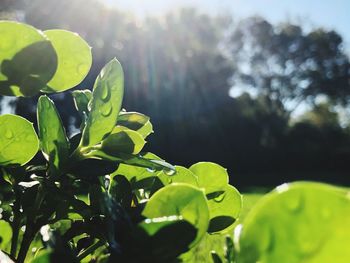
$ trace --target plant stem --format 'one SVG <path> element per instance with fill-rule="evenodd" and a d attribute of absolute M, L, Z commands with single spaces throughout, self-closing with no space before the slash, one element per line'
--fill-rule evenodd
<path fill-rule="evenodd" d="M 79 261 L 83 259 L 98 248 L 103 245 L 104 245 L 105 242 L 102 240 L 97 241 L 95 244 L 94 244 L 89 247 L 77 256 L 77 258 Z"/>
<path fill-rule="evenodd" d="M 16 258 L 17 246 L 18 242 L 19 230 L 19 226 L 18 221 L 15 216 L 14 223 L 14 225 L 13 230 L 11 242 L 11 249 L 10 254 L 12 258 Z"/>
<path fill-rule="evenodd" d="M 12 231 L 11 246 L 10 254 L 12 258 L 16 258 L 18 242 L 19 232 L 21 219 L 19 209 L 20 211 L 20 205 L 18 201 L 16 201 L 13 208 L 14 214 L 13 213 L 14 219 L 12 225 L 13 233 Z"/>
<path fill-rule="evenodd" d="M 35 235 L 33 233 L 31 227 L 28 226 L 25 231 L 21 245 L 20 251 L 19 251 L 16 263 L 23 263 L 25 259 L 30 246 L 32 241 L 33 241 Z"/>
<path fill-rule="evenodd" d="M 39 230 L 37 226 L 35 226 L 35 221 L 37 213 L 41 205 L 45 195 L 43 189 L 42 185 L 40 184 L 38 188 L 38 190 L 34 204 L 33 210 L 31 214 L 27 217 L 26 229 L 23 238 L 16 262 L 19 263 L 23 263 L 25 259 L 30 246 L 35 236 L 37 231 Z"/>

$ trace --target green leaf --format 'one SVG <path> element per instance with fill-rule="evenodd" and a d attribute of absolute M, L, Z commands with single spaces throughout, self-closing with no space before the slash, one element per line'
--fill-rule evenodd
<path fill-rule="evenodd" d="M 196 239 L 192 242 L 191 246 L 194 246 L 205 234 L 207 230 L 209 221 L 209 212 L 204 192 L 197 188 L 186 184 L 171 184 L 161 189 L 154 194 L 146 205 L 142 213 L 146 218 L 157 218 L 171 216 L 175 215 L 180 216 L 185 220 L 192 224 L 198 230 Z"/>
<path fill-rule="evenodd" d="M 1 116 L 0 117 L 0 165 L 15 165 L 13 164 L 23 165 L 32 159 L 37 152 L 39 148 L 39 141 L 36 133 L 33 127 L 33 124 L 25 119 L 16 115 L 6 114 Z"/>
<path fill-rule="evenodd" d="M 147 219 L 138 225 L 150 236 L 147 239 L 147 244 L 144 246 L 151 245 L 150 248 L 151 251 L 146 251 L 150 254 L 153 255 L 155 259 L 151 262 L 173 262 L 174 259 L 184 252 L 188 251 L 191 244 L 197 235 L 197 231 L 195 227 L 190 223 L 184 220 L 177 216 L 170 216 L 159 218 Z"/>
<path fill-rule="evenodd" d="M 49 87 L 42 90 L 45 92 L 59 92 L 67 90 L 76 86 L 85 78 L 91 68 L 92 60 L 91 47 L 77 34 L 69 31 L 61 30 L 49 30 L 44 32 L 53 45 L 58 57 L 58 66 L 55 74 L 48 84 Z"/>
<path fill-rule="evenodd" d="M 242 207 L 242 197 L 237 189 L 230 185 L 227 185 L 222 193 L 214 198 L 208 200 L 208 204 L 210 217 L 210 223 L 208 232 L 212 233 L 221 232 L 226 230 L 235 222 L 239 215 Z"/>
<path fill-rule="evenodd" d="M 71 163 L 69 167 L 69 173 L 81 178 L 81 179 L 92 180 L 96 179 L 98 176 L 102 176 L 110 174 L 117 170 L 118 166 L 117 162 L 112 162 L 104 160 L 94 159 L 86 159 L 80 161 Z"/>
<path fill-rule="evenodd" d="M 204 188 L 207 195 L 216 192 L 224 190 L 228 183 L 228 174 L 225 168 L 215 163 L 209 162 L 200 162 L 193 165 L 189 168 L 198 178 L 198 183 L 200 188 Z"/>
<path fill-rule="evenodd" d="M 153 133 L 153 127 L 148 116 L 145 115 L 137 112 L 121 112 L 118 117 L 117 124 L 128 128 L 132 130 L 136 131 L 144 137 L 142 138 L 146 138 L 149 134 Z"/>
<path fill-rule="evenodd" d="M 161 158 L 156 155 L 152 153 L 147 153 L 142 156 L 134 156 L 134 161 L 130 162 L 124 159 L 124 161 L 130 164 L 120 164 L 117 170 L 112 175 L 122 175 L 126 177 L 131 184 L 132 189 L 149 189 L 152 187 L 156 177 L 159 173 L 157 170 L 161 170 L 165 169 L 167 172 L 173 168 L 175 171 L 175 167 L 172 167 L 168 164 L 164 162 Z"/>
<path fill-rule="evenodd" d="M 238 262 L 282 262 L 296 263 L 301 262 L 348 262 L 350 257 L 349 243 L 350 231 L 350 202 L 349 193 L 339 188 L 324 184 L 309 182 L 299 182 L 279 186 L 273 191 L 262 198 L 251 210 L 243 222 L 243 228 L 237 227 L 242 230 L 235 233 L 239 235 L 239 241 L 236 247 L 239 252 Z"/>
<path fill-rule="evenodd" d="M 53 251 L 51 250 L 43 250 L 41 251 L 40 251 L 38 255 L 30 262 L 32 263 L 48 263 L 52 262 Z"/>
<path fill-rule="evenodd" d="M 182 166 L 174 166 L 175 168 L 175 173 L 174 173 L 170 175 L 168 173 L 164 172 L 163 171 L 157 174 L 158 178 L 159 178 L 163 185 L 166 185 L 174 183 L 185 183 L 198 187 L 198 180 L 195 174 L 193 173 L 188 169 Z"/>
<path fill-rule="evenodd" d="M 49 160 L 50 166 L 55 172 L 59 171 L 66 164 L 69 152 L 69 142 L 64 128 L 61 119 L 53 102 L 53 101 L 46 96 L 41 96 L 38 101 L 37 116 L 38 119 L 39 135 L 41 142 L 41 148 L 44 155 L 47 160 Z"/>
<path fill-rule="evenodd" d="M 222 259 L 220 257 L 216 251 L 211 251 L 211 255 L 213 263 L 223 263 Z"/>
<path fill-rule="evenodd" d="M 4 221 L 0 220 L 0 247 L 3 251 L 4 250 L 8 248 L 9 248 L 9 244 L 11 243 L 12 233 L 12 229 L 9 223 Z M 0 212 L 0 216 L 1 218 L 1 214 Z M 2 262 L 1 259 L 0 262 Z"/>
<path fill-rule="evenodd" d="M 96 80 L 95 85 L 94 83 L 93 97 L 91 101 L 91 110 L 85 127 L 83 131 L 81 146 L 92 146 L 102 141 L 112 131 L 115 126 L 121 106 L 124 91 L 123 86 L 124 80 L 122 67 L 116 59 L 112 59 L 102 70 Z"/>
<path fill-rule="evenodd" d="M 74 104 L 77 110 L 82 116 L 87 115 L 88 115 L 89 111 L 88 105 L 92 98 L 92 93 L 91 91 L 86 89 L 87 90 L 76 90 L 72 92 L 73 100 L 74 100 Z"/>
<path fill-rule="evenodd" d="M 91 158 L 97 158 L 103 160 L 114 161 L 122 164 L 118 168 L 124 167 L 124 171 L 127 173 L 122 175 L 130 174 L 132 173 L 127 171 L 128 169 L 133 172 L 132 167 L 149 168 L 149 172 L 152 174 L 156 171 L 163 170 L 169 173 L 174 173 L 175 169 L 172 165 L 162 160 L 154 158 L 152 153 L 152 156 L 148 153 L 144 155 L 138 154 L 140 155 L 134 155 L 120 152 L 117 156 L 112 156 L 105 153 L 99 150 L 94 150 L 84 156 Z M 123 164 L 128 165 L 124 166 Z"/>
<path fill-rule="evenodd" d="M 15 22 L 5 21 L 0 21 L 0 61 L 1 65 L 0 80 L 0 94 L 11 96 L 32 96 L 37 94 L 50 81 L 57 69 L 57 55 L 51 43 L 42 32 L 28 25 Z"/>
<path fill-rule="evenodd" d="M 108 137 L 102 141 L 101 150 L 107 154 L 113 156 L 118 156 L 119 153 L 123 153 L 136 154 L 140 152 L 145 144 L 146 143 L 142 136 L 137 132 L 121 126 L 116 126 Z"/>
<path fill-rule="evenodd" d="M 115 200 L 123 206 L 123 207 L 128 208 L 130 207 L 132 199 L 132 189 L 130 183 L 125 177 L 120 175 L 117 175 L 112 177 L 110 182 L 109 189 L 109 193 L 113 198 Z"/>

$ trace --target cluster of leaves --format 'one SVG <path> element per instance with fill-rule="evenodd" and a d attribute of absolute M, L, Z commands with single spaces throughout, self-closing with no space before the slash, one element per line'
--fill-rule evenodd
<path fill-rule="evenodd" d="M 152 153 L 142 152 L 145 140 L 153 131 L 150 119 L 143 114 L 121 110 L 123 94 L 123 71 L 119 62 L 114 58 L 100 72 L 92 90 L 79 90 L 71 92 L 77 109 L 82 118 L 80 133 L 68 138 L 54 103 L 47 95 L 40 96 L 37 105 L 38 133 L 29 121 L 19 116 L 7 114 L 0 117 L 0 262 L 7 262 L 115 262 L 195 262 L 191 254 L 208 235 L 227 233 L 235 227 L 235 235 L 226 238 L 226 251 L 224 256 L 212 251 L 213 262 L 279 262 L 281 258 L 289 257 L 289 262 L 344 262 L 350 255 L 345 248 L 350 234 L 340 228 L 350 223 L 349 197 L 346 190 L 315 183 L 299 183 L 292 185 L 284 185 L 265 197 L 249 214 L 241 225 L 235 225 L 242 207 L 242 197 L 234 187 L 228 184 L 227 170 L 217 164 L 209 162 L 199 162 L 188 168 L 171 165 Z M 77 85 L 88 73 L 92 61 L 90 47 L 77 35 L 67 31 L 53 30 L 42 32 L 27 25 L 11 22 L 0 22 L 0 61 L 1 65 L 0 84 L 0 94 L 16 96 L 33 96 L 39 93 L 61 92 Z M 338 255 L 338 261 L 334 261 L 334 252 Z"/>
<path fill-rule="evenodd" d="M 44 262 L 56 259 L 76 262 L 80 260 L 136 262 L 172 262 L 183 253 L 196 246 L 207 233 L 218 233 L 232 226 L 238 217 L 242 205 L 241 196 L 235 188 L 229 185 L 227 170 L 216 164 L 208 162 L 197 163 L 189 168 L 170 165 L 154 154 L 142 152 L 146 137 L 153 132 L 152 125 L 148 117 L 140 113 L 121 110 L 123 94 L 123 71 L 119 62 L 114 58 L 100 72 L 92 90 L 78 90 L 72 92 L 76 108 L 82 118 L 81 132 L 68 139 L 54 102 L 46 95 L 39 96 L 37 107 L 38 135 L 31 123 L 20 116 L 7 114 L 0 116 L 1 220 L 2 238 L 1 247 L 14 261 L 23 262 L 27 257 L 28 251 L 32 251 L 33 262 Z M 51 30 L 43 32 L 24 24 L 9 22 L 1 22 L 1 47 L 0 51 L 1 69 L 0 94 L 15 96 L 32 96 L 42 93 L 61 92 L 76 86 L 88 73 L 92 61 L 90 47 L 78 35 L 62 30 Z"/>

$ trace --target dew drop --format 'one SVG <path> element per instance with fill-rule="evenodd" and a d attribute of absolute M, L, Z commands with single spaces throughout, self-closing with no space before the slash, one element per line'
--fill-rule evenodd
<path fill-rule="evenodd" d="M 165 174 L 170 176 L 175 175 L 176 171 L 172 170 L 173 169 L 164 168 L 163 171 Z"/>
<path fill-rule="evenodd" d="M 318 241 L 314 239 L 308 238 L 307 239 L 301 240 L 298 244 L 299 251 L 302 256 L 308 256 L 318 250 L 321 241 L 319 239 Z"/>
<path fill-rule="evenodd" d="M 215 202 L 219 203 L 223 201 L 225 197 L 226 193 L 223 193 L 219 195 L 213 199 Z"/>
<path fill-rule="evenodd" d="M 303 197 L 300 193 L 295 193 L 294 195 L 290 196 L 286 196 L 285 205 L 288 211 L 293 212 L 299 212 L 303 207 L 304 202 Z"/>
<path fill-rule="evenodd" d="M 146 170 L 151 173 L 153 173 L 157 170 L 151 168 L 147 168 Z"/>
<path fill-rule="evenodd" d="M 107 101 L 109 99 L 110 91 L 107 85 L 102 85 L 101 90 L 101 98 L 103 101 Z"/>
<path fill-rule="evenodd" d="M 108 104 L 103 105 L 100 110 L 101 115 L 105 117 L 108 117 L 112 112 L 112 107 L 110 103 L 106 103 Z"/>
<path fill-rule="evenodd" d="M 5 133 L 5 137 L 6 139 L 10 139 L 13 138 L 13 132 L 11 130 L 7 130 Z"/>

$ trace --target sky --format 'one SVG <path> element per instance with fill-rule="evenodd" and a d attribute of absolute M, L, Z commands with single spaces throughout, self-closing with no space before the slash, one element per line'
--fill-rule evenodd
<path fill-rule="evenodd" d="M 181 7 L 195 7 L 207 13 L 220 14 L 232 14 L 235 20 L 253 15 L 261 15 L 271 22 L 276 23 L 288 21 L 297 23 L 302 22 L 304 28 L 309 29 L 316 27 L 322 27 L 331 30 L 336 30 L 344 38 L 344 47 L 348 54 L 350 54 L 350 0 L 100 0 L 108 6 L 115 7 L 119 9 L 132 12 L 141 17 L 148 15 L 161 15 L 168 11 Z M 298 107 L 293 113 L 294 117 L 301 115 L 309 106 L 305 104 Z"/>
<path fill-rule="evenodd" d="M 344 37 L 346 48 L 349 51 L 350 43 L 350 0 L 99 0 L 110 6 L 114 6 L 120 9 L 130 11 L 140 16 L 151 15 L 160 15 L 168 10 L 172 10 L 178 7 L 187 6 L 193 6 L 207 12 L 216 13 L 230 13 L 239 18 L 245 17 L 258 14 L 264 16 L 271 22 L 276 23 L 288 20 L 294 22 L 301 20 L 311 27 L 321 26 L 330 29 L 335 29 Z"/>

